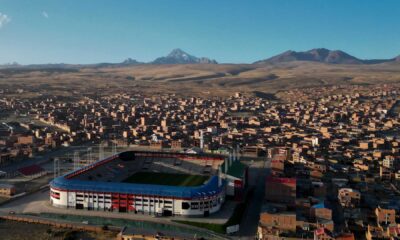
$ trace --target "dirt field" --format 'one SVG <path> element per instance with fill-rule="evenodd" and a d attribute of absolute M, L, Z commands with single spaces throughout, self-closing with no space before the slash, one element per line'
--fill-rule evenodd
<path fill-rule="evenodd" d="M 0 204 L 5 201 L 9 199 L 5 197 L 0 197 Z"/>
<path fill-rule="evenodd" d="M 95 240 L 107 240 L 115 238 L 114 234 L 108 233 L 99 233 L 83 232 L 66 229 L 59 229 L 51 227 L 45 225 L 35 224 L 21 223 L 12 221 L 8 221 L 0 220 L 0 239 L 3 240 L 70 240 L 74 239 Z"/>

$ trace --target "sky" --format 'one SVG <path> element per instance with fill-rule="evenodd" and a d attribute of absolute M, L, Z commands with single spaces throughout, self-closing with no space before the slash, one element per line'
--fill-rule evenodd
<path fill-rule="evenodd" d="M 151 61 L 158 57 L 166 55 L 174 48 L 180 48 L 194 56 L 214 58 L 219 62 L 240 63 L 248 63 L 267 58 L 287 50 L 301 51 L 322 47 L 335 50 L 339 49 L 357 57 L 365 59 L 380 58 L 390 58 L 400 55 L 400 1 L 396 0 L 217 0 L 52 0 L 0 0 L 0 64 L 15 62 L 22 64 L 57 63 L 81 63 L 120 62 L 129 57 L 141 61 Z"/>

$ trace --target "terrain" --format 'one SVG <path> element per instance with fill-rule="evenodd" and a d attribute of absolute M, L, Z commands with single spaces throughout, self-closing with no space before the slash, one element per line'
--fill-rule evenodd
<path fill-rule="evenodd" d="M 205 96 L 225 96 L 237 91 L 250 94 L 266 95 L 297 88 L 338 85 L 367 85 L 390 83 L 400 83 L 400 63 L 396 62 L 363 65 L 355 64 L 331 64 L 315 62 L 295 61 L 273 64 L 185 64 L 163 65 L 138 65 L 123 67 L 90 68 L 68 69 L 0 69 L 0 89 L 7 89 L 28 88 L 32 92 L 44 90 L 62 96 L 67 96 L 75 91 L 79 92 L 115 88 L 131 89 L 149 93 L 168 92 L 190 96 L 200 95 Z"/>
<path fill-rule="evenodd" d="M 11 221 L 0 220 L 0 225 L 1 239 L 4 240 L 53 240 L 76 239 L 99 240 L 112 239 L 116 235 L 108 233 L 96 233 L 90 232 L 76 231 L 69 229 L 56 228 L 49 226 L 38 224 L 26 223 Z"/>
<path fill-rule="evenodd" d="M 296 51 L 290 50 L 267 59 L 255 62 L 255 63 L 259 64 L 266 63 L 274 63 L 296 61 L 310 61 L 326 63 L 339 64 L 376 64 L 390 62 L 395 62 L 400 60 L 400 56 L 388 59 L 360 59 L 340 50 L 331 50 L 323 48 L 317 48 L 306 51 L 302 51 L 298 52 Z"/>
<path fill-rule="evenodd" d="M 91 92 L 98 94 L 107 94 L 109 89 L 129 89 L 151 94 L 164 93 L 172 93 L 188 96 L 226 96 L 238 91 L 247 94 L 273 98 L 278 92 L 299 88 L 303 88 L 338 85 L 367 85 L 400 83 L 400 58 L 373 60 L 362 60 L 339 50 L 332 51 L 327 49 L 314 49 L 304 52 L 288 51 L 279 55 L 251 64 L 218 64 L 213 60 L 195 57 L 179 49 L 175 49 L 165 57 L 160 57 L 149 63 L 141 63 L 129 58 L 121 63 L 104 63 L 89 65 L 71 65 L 67 64 L 33 65 L 20 66 L 16 64 L 0 68 L 0 89 L 29 89 L 29 95 L 23 95 L 27 97 L 49 93 L 61 96 L 69 96 L 74 93 Z"/>

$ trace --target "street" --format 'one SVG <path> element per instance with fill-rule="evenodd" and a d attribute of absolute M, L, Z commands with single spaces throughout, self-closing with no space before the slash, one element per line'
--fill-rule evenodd
<path fill-rule="evenodd" d="M 240 226 L 240 230 L 236 237 L 239 239 L 254 239 L 257 231 L 258 222 L 259 222 L 260 211 L 263 203 L 265 191 L 265 179 L 268 173 L 269 173 L 270 161 L 268 158 L 267 161 L 262 161 L 256 162 L 250 167 L 249 172 L 250 176 L 249 181 L 249 187 L 253 189 L 253 194 L 251 194 L 249 203 L 246 208 L 246 210 L 241 222 Z"/>

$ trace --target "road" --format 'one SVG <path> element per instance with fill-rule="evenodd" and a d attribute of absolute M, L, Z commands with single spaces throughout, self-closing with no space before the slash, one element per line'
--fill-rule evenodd
<path fill-rule="evenodd" d="M 249 172 L 250 176 L 249 181 L 249 185 L 255 190 L 251 196 L 249 204 L 248 204 L 240 225 L 240 230 L 236 237 L 238 239 L 254 239 L 256 235 L 260 214 L 261 208 L 263 203 L 265 192 L 265 178 L 269 172 L 270 160 L 264 161 L 256 162 L 250 167 Z"/>

